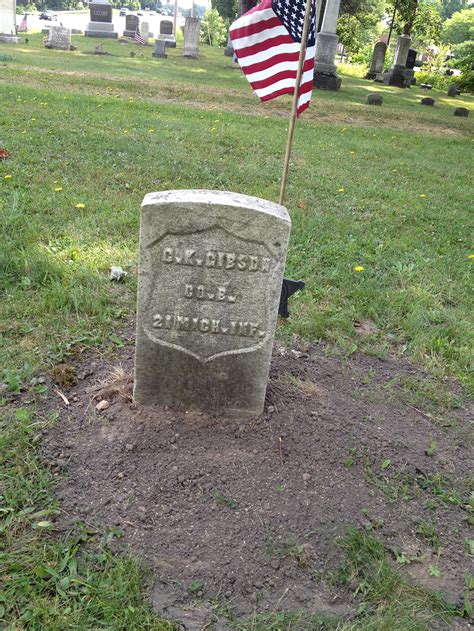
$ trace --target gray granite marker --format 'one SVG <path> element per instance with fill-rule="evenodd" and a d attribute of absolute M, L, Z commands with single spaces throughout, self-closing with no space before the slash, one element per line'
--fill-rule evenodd
<path fill-rule="evenodd" d="M 71 29 L 64 27 L 55 25 L 51 25 L 49 32 L 49 37 L 44 44 L 46 48 L 61 50 L 71 50 Z"/>
<path fill-rule="evenodd" d="M 186 17 L 184 28 L 184 42 L 183 55 L 184 57 L 198 59 L 199 57 L 200 26 L 201 23 L 199 19 L 194 17 Z"/>
<path fill-rule="evenodd" d="M 291 224 L 287 210 L 281 206 L 261 199 L 229 192 L 198 190 L 152 192 L 143 199 L 141 216 L 140 249 L 134 400 L 143 405 L 159 404 L 244 417 L 258 415 L 263 411 L 273 340 Z"/>

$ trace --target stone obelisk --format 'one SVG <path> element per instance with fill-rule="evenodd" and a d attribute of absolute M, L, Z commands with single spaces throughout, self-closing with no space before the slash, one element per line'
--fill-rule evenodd
<path fill-rule="evenodd" d="M 338 76 L 335 61 L 336 51 L 339 39 L 336 30 L 340 7 L 340 0 L 327 0 L 322 23 L 321 30 L 317 33 L 316 38 L 315 64 L 314 71 L 314 87 L 327 90 L 339 90 L 341 84 L 341 80 Z"/>
<path fill-rule="evenodd" d="M 11 43 L 19 43 L 19 39 L 16 34 L 16 0 L 0 0 L 0 42 Z"/>

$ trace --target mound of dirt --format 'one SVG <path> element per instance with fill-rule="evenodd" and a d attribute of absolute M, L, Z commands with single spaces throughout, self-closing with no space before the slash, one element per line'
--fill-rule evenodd
<path fill-rule="evenodd" d="M 44 434 L 44 458 L 60 475 L 58 494 L 66 516 L 63 527 L 78 519 L 106 528 L 120 528 L 125 536 L 114 541 L 117 548 L 141 557 L 152 567 L 156 581 L 152 596 L 157 611 L 190 617 L 189 628 L 197 628 L 209 611 L 201 608 L 196 616 L 176 604 L 199 598 L 229 603 L 239 612 L 274 608 L 343 614 L 352 610 L 350 596 L 332 593 L 326 579 L 342 560 L 335 539 L 350 527 L 370 528 L 392 552 L 401 569 L 435 591 L 443 591 L 452 602 L 461 602 L 468 559 L 464 541 L 470 537 L 464 508 L 471 455 L 466 438 L 468 410 L 458 408 L 441 422 L 404 400 L 403 379 L 424 377 L 409 365 L 357 355 L 342 359 L 331 355 L 328 349 L 321 345 L 306 349 L 275 347 L 268 390 L 266 413 L 260 418 L 242 422 L 190 411 L 140 407 L 131 402 L 133 347 L 122 348 L 113 360 L 105 363 L 99 355 L 75 366 L 76 383 L 64 392 L 71 405 L 67 406 L 54 394 L 47 404 L 60 410 L 60 421 Z"/>

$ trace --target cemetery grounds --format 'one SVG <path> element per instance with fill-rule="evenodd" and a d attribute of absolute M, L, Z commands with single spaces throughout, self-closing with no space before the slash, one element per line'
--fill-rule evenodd
<path fill-rule="evenodd" d="M 179 619 L 190 629 L 328 629 L 351 630 L 468 628 L 472 607 L 473 504 L 469 363 L 472 358 L 472 118 L 454 118 L 454 106 L 473 108 L 473 97 L 450 98 L 432 89 L 437 107 L 422 107 L 419 87 L 404 91 L 363 81 L 358 69 L 344 67 L 341 93 L 316 92 L 296 131 L 286 203 L 293 221 L 286 277 L 305 280 L 307 288 L 290 299 L 290 319 L 279 321 L 264 417 L 245 423 L 167 410 L 139 410 L 130 402 L 140 203 L 147 191 L 199 188 L 229 190 L 277 201 L 289 113 L 289 99 L 261 105 L 223 51 L 202 46 L 200 61 L 183 60 L 178 50 L 168 50 L 168 60 L 152 60 L 151 49 L 106 41 L 106 55 L 93 55 L 97 41 L 73 36 L 74 52 L 45 51 L 40 34 L 15 47 L 0 44 L 0 142 L 12 155 L 0 163 L 2 230 L 2 373 L 0 614 L 5 629 L 177 629 Z M 109 281 L 110 266 L 121 266 L 129 273 L 122 284 Z M 383 94 L 383 107 L 364 106 L 368 92 Z M 101 397 L 112 403 L 102 414 L 94 409 Z"/>

